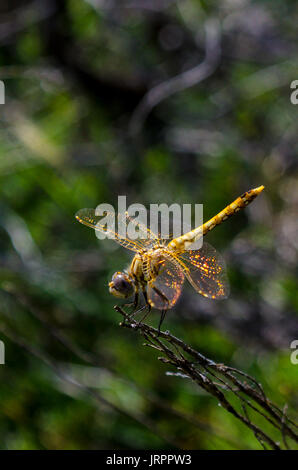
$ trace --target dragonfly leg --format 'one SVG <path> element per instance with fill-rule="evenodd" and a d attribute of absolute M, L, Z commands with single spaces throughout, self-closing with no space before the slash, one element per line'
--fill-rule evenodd
<path fill-rule="evenodd" d="M 135 294 L 134 300 L 133 304 L 135 310 L 136 309 L 138 305 L 139 297 L 138 291 L 136 291 Z"/>
<path fill-rule="evenodd" d="M 139 296 L 138 292 L 135 292 L 135 294 L 133 302 L 129 302 L 124 304 L 123 306 L 126 307 L 133 307 L 133 310 L 130 315 L 133 315 L 138 305 Z"/>
<path fill-rule="evenodd" d="M 161 313 L 160 319 L 158 327 L 158 336 L 160 335 L 160 331 L 162 323 L 163 323 L 165 316 L 167 312 L 167 310 L 162 310 Z"/>
<path fill-rule="evenodd" d="M 138 323 L 139 325 L 144 322 L 144 321 L 149 314 L 151 310 L 151 306 L 150 309 L 149 307 L 145 314 Z M 144 308 L 148 307 L 146 306 L 148 305 L 144 306 Z"/>
<path fill-rule="evenodd" d="M 133 312 L 130 316 L 130 317 L 134 317 L 137 313 L 139 313 L 144 310 L 148 308 L 148 309 L 141 319 L 137 323 L 138 327 L 144 321 L 149 314 L 151 310 L 151 308 L 150 304 L 145 304 L 137 310 Z"/>
<path fill-rule="evenodd" d="M 142 291 L 144 297 L 145 303 L 145 305 L 141 307 L 141 308 L 134 312 L 133 311 L 133 316 L 137 313 L 138 313 L 143 310 L 148 308 L 148 310 L 138 323 L 139 325 L 143 322 L 150 312 L 151 310 L 151 306 L 149 302 L 148 301 L 147 294 L 145 290 Z"/>
<path fill-rule="evenodd" d="M 151 311 L 151 304 L 149 303 L 147 294 L 146 290 L 143 290 L 142 292 L 144 297 L 145 303 L 148 308 L 149 311 Z"/>
<path fill-rule="evenodd" d="M 146 304 L 142 306 L 136 310 L 134 309 L 129 315 L 130 318 L 132 318 L 143 310 L 148 309 L 144 315 L 141 319 L 141 320 L 137 322 L 137 325 L 139 325 L 143 322 L 150 312 L 151 310 L 151 306 L 148 300 L 147 294 L 145 290 L 142 291 L 144 297 L 145 303 Z M 133 304 L 135 308 L 137 307 L 139 298 L 138 293 L 136 293 L 135 297 L 134 302 L 129 304 L 125 304 L 127 307 L 127 305 L 132 306 Z"/>
<path fill-rule="evenodd" d="M 131 318 L 135 316 L 137 314 L 141 312 L 147 308 L 147 305 L 143 305 L 143 306 L 139 308 L 133 312 L 132 313 L 130 316 Z"/>
<path fill-rule="evenodd" d="M 144 308 L 148 308 L 148 310 L 139 322 L 140 323 L 142 323 L 148 315 L 149 314 L 151 310 L 151 306 L 148 300 L 147 294 L 146 290 L 143 290 L 142 292 L 144 297 L 145 303 L 145 304 Z"/>
<path fill-rule="evenodd" d="M 130 317 L 134 317 L 136 314 L 142 311 L 147 308 L 148 308 L 148 313 L 149 313 L 151 309 L 151 305 L 149 303 L 147 298 L 146 291 L 143 291 L 143 293 L 145 301 L 145 305 L 144 305 L 138 309 L 131 312 Z M 134 303 L 133 304 L 135 308 L 135 310 L 138 305 L 139 295 L 137 292 L 135 295 Z"/>
<path fill-rule="evenodd" d="M 161 310 L 161 315 L 158 328 L 158 335 L 159 337 L 160 333 L 161 326 L 165 317 L 166 313 L 168 309 L 168 308 Z M 167 303 L 167 306 L 169 306 L 169 302 L 167 298 L 159 289 L 154 286 L 153 287 L 153 288 L 158 295 Z"/>

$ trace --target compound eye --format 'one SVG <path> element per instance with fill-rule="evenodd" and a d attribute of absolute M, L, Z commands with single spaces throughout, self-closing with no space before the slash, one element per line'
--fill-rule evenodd
<path fill-rule="evenodd" d="M 130 288 L 130 283 L 126 280 L 120 276 L 119 276 L 115 278 L 113 282 L 114 282 L 114 286 L 116 290 L 120 291 L 124 291 Z"/>
<path fill-rule="evenodd" d="M 131 281 L 128 277 L 127 274 L 123 273 L 119 272 L 121 273 L 115 273 L 112 278 L 112 287 L 118 292 L 122 294 L 126 297 L 132 295 L 133 291 L 133 286 Z"/>

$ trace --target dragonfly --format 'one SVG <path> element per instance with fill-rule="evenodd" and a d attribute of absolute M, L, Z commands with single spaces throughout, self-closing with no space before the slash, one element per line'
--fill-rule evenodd
<path fill-rule="evenodd" d="M 152 307 L 160 310 L 161 314 L 158 331 L 159 331 L 166 312 L 174 306 L 181 294 L 185 277 L 197 292 L 203 296 L 212 299 L 226 299 L 229 294 L 229 284 L 224 260 L 220 254 L 208 243 L 204 241 L 201 248 L 192 250 L 192 245 L 218 225 L 251 203 L 264 189 L 263 185 L 244 193 L 220 212 L 202 225 L 180 236 L 170 240 L 165 240 L 161 238 L 144 225 L 132 218 L 127 212 L 118 214 L 118 221 L 127 225 L 135 223 L 140 234 L 138 239 L 120 236 L 118 232 L 107 228 L 106 219 L 104 224 L 94 209 L 81 209 L 76 214 L 76 218 L 79 222 L 100 232 L 105 233 L 110 232 L 116 242 L 135 254 L 127 269 L 115 272 L 109 284 L 109 292 L 118 298 L 127 299 L 134 296 L 133 306 L 136 313 L 139 302 L 141 294 L 149 313 Z M 107 216 L 114 217 L 112 212 Z"/>

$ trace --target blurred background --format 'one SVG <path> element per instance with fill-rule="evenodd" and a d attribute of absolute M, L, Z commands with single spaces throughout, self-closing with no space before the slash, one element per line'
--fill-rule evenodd
<path fill-rule="evenodd" d="M 221 302 L 202 298 L 187 284 L 178 305 L 167 315 L 164 326 L 213 360 L 231 365 L 255 376 L 271 399 L 281 406 L 288 405 L 288 416 L 297 417 L 298 395 L 298 365 L 291 364 L 291 341 L 298 339 L 297 246 L 298 167 L 297 162 L 297 107 L 290 101 L 292 81 L 298 79 L 297 1 L 203 0 L 50 0 L 42 1 L 2 0 L 0 8 L 0 78 L 5 86 L 5 104 L 0 105 L 0 337 L 5 344 L 6 364 L 0 366 L 0 448 L 5 449 L 214 449 L 257 449 L 261 447 L 249 430 L 219 407 L 217 402 L 186 379 L 166 374 L 171 368 L 159 362 L 154 351 L 143 347 L 141 335 L 119 327 L 120 316 L 113 309 L 116 300 L 108 294 L 107 284 L 113 272 L 129 264 L 130 253 L 109 240 L 100 242 L 92 230 L 82 226 L 73 218 L 77 210 L 104 202 L 117 205 L 117 195 L 126 195 L 128 203 L 204 203 L 204 221 L 214 215 L 248 189 L 264 184 L 266 189 L 249 207 L 210 233 L 207 239 L 226 259 L 231 286 L 230 298 Z M 156 327 L 159 314 L 153 311 L 147 321 Z"/>

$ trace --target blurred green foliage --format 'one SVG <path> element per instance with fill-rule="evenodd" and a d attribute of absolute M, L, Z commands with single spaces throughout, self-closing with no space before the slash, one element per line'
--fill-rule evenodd
<path fill-rule="evenodd" d="M 126 195 L 129 203 L 204 203 L 204 220 L 214 215 L 246 190 L 264 183 L 266 190 L 253 204 L 208 235 L 208 240 L 225 255 L 232 289 L 230 299 L 220 302 L 203 299 L 187 285 L 177 307 L 166 316 L 165 327 L 212 359 L 245 370 L 262 383 L 270 398 L 282 407 L 287 403 L 289 416 L 297 416 L 298 366 L 290 363 L 290 342 L 298 338 L 297 269 L 297 208 L 298 200 L 297 141 L 297 108 L 290 101 L 290 82 L 297 78 L 297 9 L 294 1 L 234 1 L 132 2 L 50 1 L 38 6 L 30 2 L 13 0 L 8 11 L 1 7 L 0 72 L 6 88 L 6 103 L 1 108 L 0 148 L 0 222 L 1 226 L 0 311 L 0 339 L 6 343 L 6 365 L 0 367 L 0 445 L 2 449 L 105 449 L 164 448 L 211 449 L 260 448 L 252 433 L 188 380 L 164 374 L 171 368 L 157 361 L 155 353 L 142 346 L 141 336 L 118 327 L 120 319 L 113 309 L 115 301 L 108 293 L 107 284 L 113 272 L 127 266 L 131 255 L 108 240 L 99 243 L 93 232 L 75 222 L 74 215 L 81 207 L 96 207 L 101 201 L 116 205 L 118 195 Z M 215 71 L 206 81 L 163 100 L 148 116 L 138 136 L 129 134 L 129 124 L 138 103 L 150 88 L 196 65 L 204 59 L 204 24 L 212 17 L 218 19 L 221 30 L 221 59 Z M 100 403 L 83 390 L 62 379 L 41 359 L 47 356 L 59 369 L 99 393 L 111 406 Z M 17 343 L 18 338 L 42 352 L 40 359 Z M 66 336 L 76 351 L 58 341 L 57 331 Z M 159 315 L 154 311 L 148 321 L 156 326 Z M 6 328 L 14 334 L 14 341 L 4 334 Z M 88 361 L 77 351 L 86 353 Z"/>

